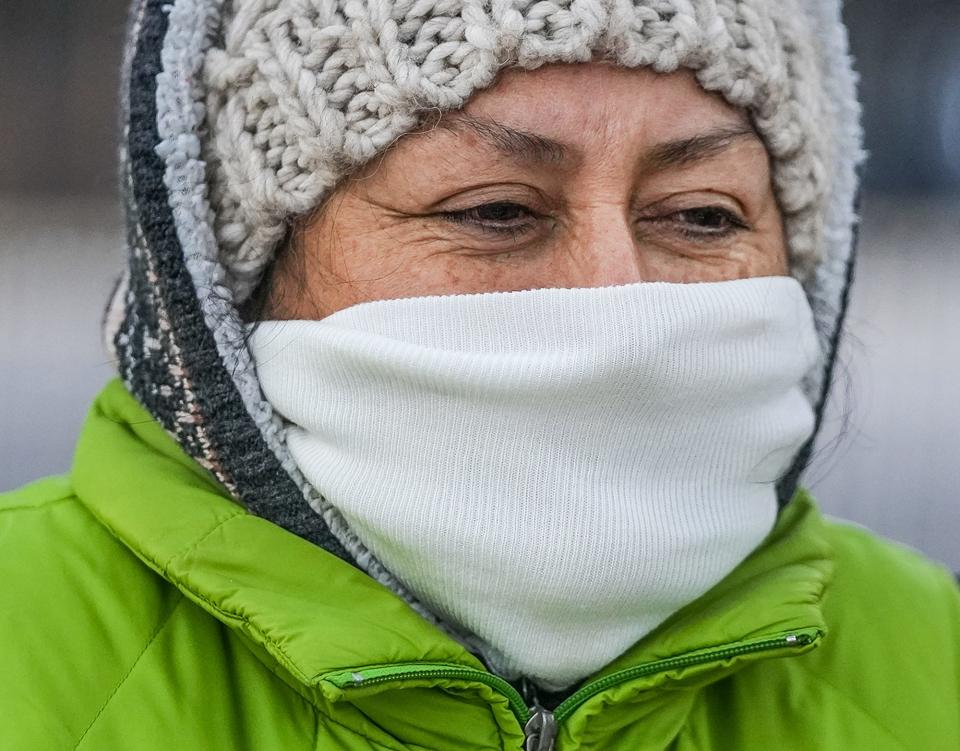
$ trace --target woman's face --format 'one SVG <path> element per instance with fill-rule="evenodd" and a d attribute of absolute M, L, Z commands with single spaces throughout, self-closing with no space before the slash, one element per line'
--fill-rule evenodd
<path fill-rule="evenodd" d="M 446 113 L 424 128 L 405 136 L 334 191 L 322 208 L 296 233 L 290 247 L 278 257 L 269 285 L 267 317 L 317 319 L 359 302 L 404 297 L 556 287 L 594 287 L 646 281 L 701 282 L 786 274 L 787 263 L 781 216 L 772 190 L 768 154 L 743 113 L 701 89 L 687 71 L 668 75 L 593 63 L 505 71 L 494 86 L 476 94 L 462 111 Z"/>

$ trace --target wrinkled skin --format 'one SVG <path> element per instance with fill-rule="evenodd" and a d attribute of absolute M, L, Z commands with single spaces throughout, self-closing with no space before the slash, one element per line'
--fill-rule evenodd
<path fill-rule="evenodd" d="M 595 63 L 506 70 L 493 87 L 478 92 L 461 111 L 443 113 L 404 137 L 341 184 L 318 210 L 297 224 L 266 282 L 265 319 L 317 319 L 358 302 L 414 296 L 556 287 L 595 287 L 646 281 L 695 282 L 787 274 L 787 257 L 781 216 L 772 187 L 768 154 L 743 113 L 700 88 L 689 71 L 665 75 Z"/>

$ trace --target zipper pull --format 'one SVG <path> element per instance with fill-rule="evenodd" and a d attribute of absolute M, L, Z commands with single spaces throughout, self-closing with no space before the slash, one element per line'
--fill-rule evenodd
<path fill-rule="evenodd" d="M 553 751 L 557 732 L 556 720 L 553 713 L 537 704 L 531 708 L 533 713 L 529 721 L 525 725 L 524 730 L 526 738 L 525 751 Z"/>
<path fill-rule="evenodd" d="M 520 689 L 524 699 L 528 704 L 531 716 L 524 728 L 525 740 L 524 751 L 554 751 L 557 727 L 553 712 L 544 708 L 540 703 L 536 686 L 528 678 L 522 677 Z"/>

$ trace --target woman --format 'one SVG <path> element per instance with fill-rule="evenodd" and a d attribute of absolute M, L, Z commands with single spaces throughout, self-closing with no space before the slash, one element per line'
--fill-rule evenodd
<path fill-rule="evenodd" d="M 42 481 L 3 498 L 2 747 L 22 749 L 945 749 L 960 746 L 960 596 L 946 571 L 864 531 L 824 520 L 798 483 L 823 411 L 852 269 L 855 173 L 861 154 L 854 81 L 838 9 L 831 0 L 607 2 L 377 2 L 324 0 L 142 0 L 134 5 L 124 87 L 123 181 L 129 214 L 129 264 L 105 320 L 121 377 L 99 396 L 80 438 L 71 476 Z"/>

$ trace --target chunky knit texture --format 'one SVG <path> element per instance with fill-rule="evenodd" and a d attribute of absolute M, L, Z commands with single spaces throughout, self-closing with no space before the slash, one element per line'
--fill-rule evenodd
<path fill-rule="evenodd" d="M 562 689 L 598 670 L 731 573 L 767 536 L 777 517 L 776 481 L 813 430 L 814 412 L 798 386 L 819 354 L 809 303 L 796 280 L 779 277 L 699 284 L 643 283 L 586 289 L 546 289 L 386 300 L 355 305 L 318 321 L 263 322 L 250 338 L 264 393 L 290 422 L 287 443 L 305 475 L 339 509 L 367 547 L 431 610 L 463 631 L 496 671 L 511 678 L 526 676 L 551 689 Z"/>
<path fill-rule="evenodd" d="M 534 68 L 550 62 L 575 63 L 600 58 L 628 67 L 648 66 L 661 73 L 692 68 L 702 86 L 749 112 L 772 157 L 775 188 L 784 217 L 794 274 L 806 281 L 822 256 L 823 215 L 833 154 L 822 133 L 827 97 L 813 54 L 812 30 L 796 0 L 493 0 L 234 0 L 222 21 L 222 41 L 207 51 L 205 68 L 210 136 L 204 152 L 212 170 L 213 199 L 221 257 L 238 301 L 253 290 L 293 216 L 309 211 L 351 170 L 369 160 L 420 123 L 422 114 L 461 108 L 473 92 L 490 85 L 504 66 Z"/>

